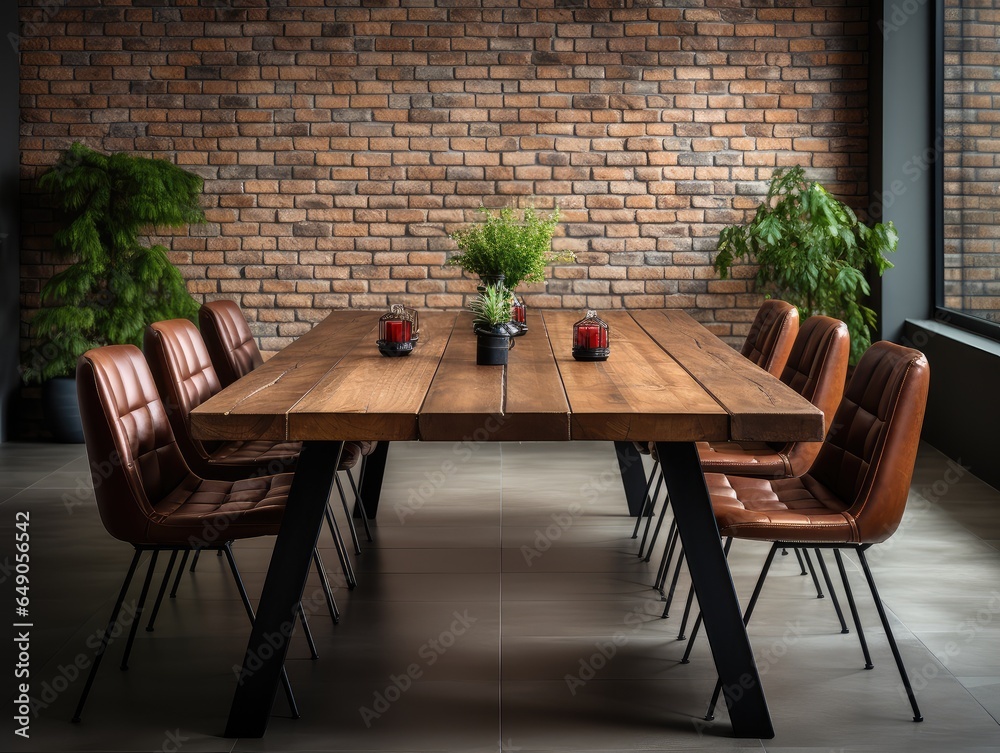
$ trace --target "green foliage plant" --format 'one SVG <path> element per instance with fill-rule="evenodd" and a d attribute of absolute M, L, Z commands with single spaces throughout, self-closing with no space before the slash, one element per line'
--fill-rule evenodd
<path fill-rule="evenodd" d="M 77 142 L 62 154 L 56 164 L 39 179 L 40 187 L 52 195 L 66 222 L 54 235 L 55 248 L 66 256 L 70 266 L 52 276 L 41 289 L 41 307 L 32 322 L 36 345 L 24 360 L 23 375 L 28 381 L 73 375 L 78 357 L 91 347 L 127 343 L 141 345 L 143 330 L 149 323 L 174 318 L 195 318 L 198 306 L 188 293 L 180 273 L 169 261 L 165 246 L 143 246 L 138 235 L 147 228 L 177 228 L 206 220 L 199 203 L 203 179 L 167 161 L 119 153 L 106 156 Z"/>
<path fill-rule="evenodd" d="M 802 320 L 814 314 L 822 314 L 844 320 L 851 335 L 851 363 L 855 364 L 870 344 L 870 335 L 876 324 L 876 313 L 862 303 L 870 291 L 865 272 L 871 268 L 880 276 L 892 265 L 886 255 L 896 250 L 898 237 L 892 222 L 869 227 L 859 222 L 854 212 L 817 183 L 807 181 L 801 166 L 774 172 L 766 198 L 748 224 L 727 227 L 720 233 L 714 267 L 724 280 L 737 260 L 745 260 L 757 265 L 756 281 L 758 290 L 785 300 L 797 307 Z"/>
<path fill-rule="evenodd" d="M 523 219 L 519 220 L 514 209 L 504 208 L 495 213 L 482 206 L 477 210 L 484 215 L 484 221 L 453 233 L 451 237 L 461 250 L 448 259 L 447 265 L 459 266 L 483 279 L 495 278 L 503 274 L 506 288 L 514 291 L 521 282 L 543 282 L 545 267 L 551 263 L 576 261 L 572 252 L 556 252 L 551 249 L 552 238 L 559 219 L 559 211 L 557 206 L 548 218 L 544 218 L 532 207 L 524 208 Z"/>
<path fill-rule="evenodd" d="M 469 307 L 474 314 L 477 325 L 483 325 L 488 328 L 495 328 L 510 321 L 511 307 L 513 300 L 513 295 L 504 285 L 499 284 L 495 285 L 487 285 L 484 291 L 476 296 L 470 303 Z"/>

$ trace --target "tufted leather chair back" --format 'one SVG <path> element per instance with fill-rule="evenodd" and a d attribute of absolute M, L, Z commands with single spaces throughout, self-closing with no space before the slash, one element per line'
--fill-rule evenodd
<path fill-rule="evenodd" d="M 926 358 L 918 351 L 884 341 L 876 343 L 866 352 L 857 366 L 812 468 L 807 476 L 820 482 L 851 507 L 844 513 L 856 529 L 856 540 L 865 543 L 878 543 L 888 538 L 897 528 L 905 507 L 920 436 L 929 385 L 929 368 Z"/>
<path fill-rule="evenodd" d="M 199 313 L 199 321 L 202 335 L 222 386 L 227 386 L 264 363 L 261 354 L 238 305 L 230 300 L 218 300 L 202 304 Z"/>
<path fill-rule="evenodd" d="M 785 301 L 772 299 L 764 301 L 759 309 L 741 350 L 741 354 L 776 377 L 780 377 L 791 350 L 798 331 L 799 317 L 797 309 Z"/>
<path fill-rule="evenodd" d="M 193 437 L 190 432 L 188 421 L 192 410 L 222 389 L 221 385 L 206 347 L 196 327 L 187 319 L 176 319 L 151 324 L 144 334 L 144 351 L 156 385 L 166 403 L 168 417 L 181 450 L 196 468 L 198 458 L 206 460 L 219 443 L 207 443 Z"/>
<path fill-rule="evenodd" d="M 90 350 L 80 357 L 77 368 L 77 387 L 86 445 L 92 469 L 95 493 L 102 521 L 111 536 L 130 543 L 144 543 L 148 524 L 157 517 L 155 505 L 189 478 L 190 472 L 177 445 L 164 407 L 142 353 L 134 345 L 115 345 Z"/>
<path fill-rule="evenodd" d="M 846 324 L 834 318 L 816 315 L 808 318 L 798 331 L 780 379 L 823 411 L 827 428 L 832 425 L 835 413 L 843 397 L 850 353 L 850 337 Z M 783 448 L 774 448 L 786 455 L 792 476 L 799 476 L 809 470 L 822 446 L 822 442 L 799 442 L 791 442 Z"/>

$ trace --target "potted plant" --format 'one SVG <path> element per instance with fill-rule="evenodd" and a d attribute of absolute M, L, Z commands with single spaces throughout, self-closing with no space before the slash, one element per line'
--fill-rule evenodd
<path fill-rule="evenodd" d="M 40 290 L 42 307 L 31 321 L 35 344 L 22 363 L 24 380 L 43 383 L 43 408 L 70 407 L 70 441 L 82 441 L 73 375 L 80 355 L 92 347 L 125 343 L 141 344 L 144 327 L 153 322 L 175 318 L 195 318 L 199 306 L 188 293 L 183 278 L 167 257 L 167 249 L 159 244 L 148 248 L 139 241 L 140 232 L 151 226 L 176 228 L 205 221 L 204 214 L 198 203 L 203 179 L 167 161 L 119 153 L 106 156 L 76 142 L 38 182 L 64 214 L 64 226 L 54 234 L 55 247 L 67 257 L 68 266 L 51 277 Z M 50 428 L 59 433 L 51 417 L 45 418 Z"/>
<path fill-rule="evenodd" d="M 714 267 L 725 280 L 736 260 L 745 260 L 757 264 L 756 280 L 758 289 L 786 300 L 797 307 L 803 320 L 816 313 L 844 320 L 851 335 L 851 365 L 856 364 L 871 342 L 870 334 L 876 323 L 876 312 L 863 304 L 863 298 L 871 292 L 865 273 L 870 269 L 880 275 L 893 265 L 885 255 L 896 250 L 898 237 L 892 222 L 869 227 L 859 222 L 854 212 L 817 183 L 807 181 L 801 166 L 774 172 L 766 198 L 748 224 L 727 227 L 720 233 Z"/>
<path fill-rule="evenodd" d="M 521 220 L 513 208 L 504 208 L 495 213 L 482 206 L 477 210 L 485 216 L 483 222 L 453 233 L 451 236 L 461 251 L 448 259 L 447 264 L 461 267 L 480 278 L 483 286 L 502 284 L 512 292 L 523 282 L 543 282 L 545 266 L 558 261 L 575 261 L 572 252 L 554 252 L 551 248 L 552 237 L 559 220 L 559 211 L 557 206 L 548 218 L 544 218 L 532 207 L 525 208 Z"/>
<path fill-rule="evenodd" d="M 512 295 L 502 284 L 486 285 L 483 292 L 477 295 L 469 305 L 475 315 L 474 330 L 477 336 L 477 365 L 506 365 L 508 361 L 508 351 L 512 348 L 514 343 L 511 332 L 507 326 L 510 318 Z"/>

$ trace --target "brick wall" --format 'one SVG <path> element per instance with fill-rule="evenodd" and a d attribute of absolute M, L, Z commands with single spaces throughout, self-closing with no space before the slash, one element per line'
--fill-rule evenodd
<path fill-rule="evenodd" d="M 1000 10 L 996 1 L 945 0 L 944 161 L 944 306 L 1000 324 L 1000 198 L 996 189 L 1000 176 L 1000 150 L 995 103 L 1000 87 L 995 75 L 1000 59 L 996 40 L 1000 32 Z M 923 157 L 924 163 L 931 164 L 935 156 L 931 149 Z"/>
<path fill-rule="evenodd" d="M 774 166 L 800 164 L 855 207 L 867 203 L 867 2 L 860 0 L 686 0 L 682 5 L 644 0 L 484 0 L 237 1 L 183 0 L 168 4 L 143 0 L 97 2 L 22 0 L 21 81 L 23 190 L 26 194 L 22 275 L 23 330 L 37 305 L 39 285 L 53 272 L 50 215 L 34 192 L 35 178 L 75 139 L 105 151 L 125 150 L 169 159 L 204 176 L 208 224 L 165 239 L 195 298 L 232 297 L 240 301 L 265 349 L 278 349 L 336 307 L 382 307 L 389 301 L 432 307 L 460 307 L 476 283 L 442 264 L 453 244 L 446 235 L 473 218 L 475 207 L 558 203 L 565 215 L 556 246 L 577 252 L 579 264 L 555 268 L 551 282 L 526 289 L 529 307 L 683 307 L 733 342 L 740 340 L 760 300 L 748 285 L 749 269 L 730 282 L 717 280 L 710 266 L 718 230 L 756 206 Z"/>

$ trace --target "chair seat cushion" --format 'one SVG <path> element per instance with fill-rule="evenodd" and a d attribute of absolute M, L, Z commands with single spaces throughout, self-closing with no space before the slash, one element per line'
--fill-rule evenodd
<path fill-rule="evenodd" d="M 189 546 L 215 546 L 230 540 L 277 534 L 284 512 L 294 474 L 282 474 L 271 476 L 260 476 L 234 482 L 200 479 L 192 474 L 180 486 L 165 497 L 156 505 L 147 530 L 147 541 L 141 543 Z"/>
<path fill-rule="evenodd" d="M 697 447 L 702 467 L 705 472 L 772 478 L 779 478 L 791 475 L 791 466 L 786 454 L 778 452 L 769 444 L 760 442 L 698 442 Z"/>
<path fill-rule="evenodd" d="M 209 464 L 214 466 L 231 467 L 253 467 L 265 475 L 294 471 L 302 448 L 302 442 L 276 442 L 263 440 L 224 442 L 209 455 Z M 364 454 L 369 454 L 374 447 L 375 442 L 345 442 L 338 469 L 343 470 L 353 468 Z"/>
<path fill-rule="evenodd" d="M 847 511 L 847 506 L 829 490 L 808 476 L 782 479 L 763 479 L 710 473 L 705 476 L 715 515 L 722 535 L 757 540 L 843 543 L 859 541 L 853 517 Z"/>

